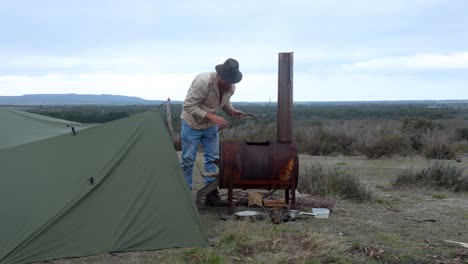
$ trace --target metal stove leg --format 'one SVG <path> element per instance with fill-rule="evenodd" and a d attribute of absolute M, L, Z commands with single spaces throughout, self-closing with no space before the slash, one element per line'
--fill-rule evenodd
<path fill-rule="evenodd" d="M 296 209 L 296 185 L 294 177 L 292 179 L 292 186 L 291 201 L 292 209 Z"/>
<path fill-rule="evenodd" d="M 231 215 L 234 213 L 233 196 L 233 188 L 232 183 L 230 183 L 228 189 L 228 214 Z"/>

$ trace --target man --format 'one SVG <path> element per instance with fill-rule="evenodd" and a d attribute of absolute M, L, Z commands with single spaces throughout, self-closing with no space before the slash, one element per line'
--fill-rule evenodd
<path fill-rule="evenodd" d="M 204 165 L 205 172 L 210 173 L 216 173 L 217 169 L 215 161 L 219 159 L 219 139 L 218 132 L 222 129 L 228 127 L 228 122 L 222 117 L 216 114 L 221 109 L 230 116 L 235 117 L 243 117 L 244 113 L 234 108 L 230 102 L 230 98 L 233 94 L 235 90 L 235 83 L 241 82 L 242 74 L 239 70 L 239 65 L 236 60 L 229 58 L 222 64 L 215 66 L 216 72 L 201 73 L 195 77 L 189 89 L 183 105 L 182 113 L 181 117 L 182 121 L 181 135 L 182 141 L 182 154 L 181 163 L 186 181 L 190 189 L 192 189 L 192 183 L 193 167 L 197 154 L 198 148 L 201 142 L 204 153 L 205 164 Z M 205 204 L 214 205 L 219 199 L 219 194 L 216 189 L 205 197 Z M 204 177 L 205 186 L 216 179 L 208 177 Z"/>

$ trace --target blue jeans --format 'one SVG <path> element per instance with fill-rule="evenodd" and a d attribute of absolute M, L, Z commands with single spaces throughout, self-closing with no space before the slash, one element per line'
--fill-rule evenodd
<path fill-rule="evenodd" d="M 186 121 L 182 120 L 181 132 L 182 146 L 182 151 L 181 164 L 185 178 L 190 189 L 192 189 L 193 181 L 192 182 L 193 166 L 197 156 L 198 148 L 201 142 L 203 148 L 205 161 L 204 168 L 205 172 L 212 173 L 217 173 L 217 167 L 215 164 L 215 160 L 219 159 L 219 138 L 218 133 L 219 129 L 218 126 L 214 126 L 201 130 L 194 129 L 187 125 Z M 203 177 L 206 186 L 217 178 L 209 177 Z"/>

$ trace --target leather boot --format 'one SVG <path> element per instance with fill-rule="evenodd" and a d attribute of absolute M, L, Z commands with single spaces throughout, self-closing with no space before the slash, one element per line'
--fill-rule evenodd
<path fill-rule="evenodd" d="M 207 194 L 204 201 L 204 204 L 208 206 L 222 206 L 227 204 L 220 199 L 219 191 L 216 189 Z"/>

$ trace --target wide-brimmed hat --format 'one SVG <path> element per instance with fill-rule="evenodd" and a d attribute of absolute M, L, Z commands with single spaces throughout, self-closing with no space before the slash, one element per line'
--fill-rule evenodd
<path fill-rule="evenodd" d="M 230 58 L 229 58 L 222 64 L 218 65 L 215 67 L 216 71 L 221 78 L 225 81 L 231 83 L 236 83 L 240 82 L 242 78 L 242 74 L 239 70 L 239 64 L 237 60 Z"/>

